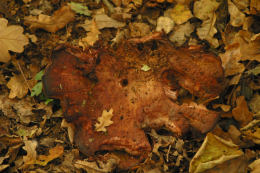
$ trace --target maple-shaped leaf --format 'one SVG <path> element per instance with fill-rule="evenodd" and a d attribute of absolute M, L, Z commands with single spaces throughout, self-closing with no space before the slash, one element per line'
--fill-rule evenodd
<path fill-rule="evenodd" d="M 112 107 L 109 111 L 105 110 L 103 110 L 101 117 L 98 118 L 98 123 L 95 124 L 95 128 L 97 132 L 98 130 L 98 132 L 101 131 L 105 132 L 108 130 L 104 127 L 111 126 L 109 125 L 113 124 L 113 120 L 112 122 L 111 119 L 113 116 L 113 111 Z"/>
<path fill-rule="evenodd" d="M 24 46 L 28 44 L 28 39 L 24 34 L 23 36 L 23 31 L 24 31 L 23 27 L 16 25 L 11 25 L 7 26 L 8 22 L 9 21 L 3 18 L 0 18 L 0 62 L 8 62 L 11 58 L 9 52 L 8 53 L 9 50 L 14 52 L 21 53 L 24 51 Z"/>
<path fill-rule="evenodd" d="M 15 75 L 8 81 L 7 86 L 10 90 L 9 98 L 14 99 L 12 98 L 19 97 L 17 98 L 22 98 L 27 94 L 28 90 L 28 86 L 27 86 L 25 81 L 21 75 Z"/>

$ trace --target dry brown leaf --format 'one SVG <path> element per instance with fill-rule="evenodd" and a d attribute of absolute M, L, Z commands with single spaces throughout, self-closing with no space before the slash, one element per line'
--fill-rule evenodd
<path fill-rule="evenodd" d="M 28 87 L 26 83 L 26 82 L 22 76 L 23 75 L 14 75 L 7 84 L 7 86 L 10 90 L 9 97 L 10 98 L 12 99 L 16 97 L 21 98 L 22 98 L 26 95 L 28 91 Z"/>
<path fill-rule="evenodd" d="M 160 16 L 157 20 L 157 22 L 156 31 L 161 32 L 159 31 L 163 31 L 167 34 L 172 31 L 174 24 L 173 20 L 172 19 L 168 17 Z"/>
<path fill-rule="evenodd" d="M 68 136 L 71 143 L 72 145 L 74 141 L 74 132 L 75 128 L 73 124 L 72 123 L 68 123 L 65 119 L 63 119 L 61 125 L 62 128 L 67 128 L 68 132 Z"/>
<path fill-rule="evenodd" d="M 55 13 L 51 16 L 41 14 L 38 16 L 27 16 L 23 19 L 25 19 L 24 25 L 29 25 L 31 30 L 40 29 L 38 28 L 43 29 L 49 32 L 55 32 L 67 25 L 67 24 L 75 19 L 75 13 L 71 10 L 70 6 L 63 6 L 63 7 L 54 12 Z"/>
<path fill-rule="evenodd" d="M 193 16 L 190 10 L 187 5 L 181 4 L 176 4 L 172 10 L 170 15 L 174 22 L 179 25 L 180 24 L 182 24 L 186 22 L 191 18 L 193 17 Z"/>
<path fill-rule="evenodd" d="M 113 116 L 113 111 L 112 107 L 109 111 L 105 110 L 103 110 L 101 117 L 98 118 L 98 122 L 95 125 L 95 130 L 99 132 L 100 131 L 106 132 L 107 131 L 106 127 L 111 125 L 112 123 L 113 125 L 113 121 L 111 121 L 111 119 Z"/>
<path fill-rule="evenodd" d="M 246 125 L 251 121 L 253 120 L 253 114 L 249 111 L 247 103 L 244 96 L 241 96 L 237 98 L 236 102 L 236 106 L 232 111 L 233 116 L 235 120 L 239 122 L 241 126 L 242 127 Z"/>
<path fill-rule="evenodd" d="M 253 113 L 254 112 L 255 113 L 260 112 L 260 95 L 257 93 L 256 93 L 249 102 L 249 106 Z"/>
<path fill-rule="evenodd" d="M 31 140 L 33 141 L 26 140 L 25 142 L 24 140 L 25 146 L 23 148 L 27 153 L 27 155 L 25 156 L 23 156 L 23 161 L 25 165 L 27 165 L 34 164 L 36 160 L 37 155 L 36 150 L 37 145 L 37 141 Z"/>
<path fill-rule="evenodd" d="M 250 14 L 252 14 L 256 15 L 260 13 L 260 1 L 258 0 L 251 0 L 250 3 Z"/>
<path fill-rule="evenodd" d="M 173 33 L 169 36 L 169 40 L 176 44 L 178 46 L 179 46 L 183 45 L 186 41 L 189 36 L 190 38 L 190 35 L 193 31 L 195 27 L 194 26 L 194 25 L 189 22 L 188 21 L 187 23 L 180 25 L 176 27 L 175 28 Z"/>
<path fill-rule="evenodd" d="M 195 1 L 194 6 L 194 10 L 193 10 L 195 17 L 200 18 L 198 19 L 205 21 L 203 20 L 207 20 L 213 18 L 213 16 L 215 12 L 219 6 L 219 3 L 215 0 L 197 0 L 199 1 Z"/>
<path fill-rule="evenodd" d="M 96 22 L 97 28 L 98 29 L 100 30 L 106 28 L 121 28 L 125 26 L 125 23 L 121 22 L 118 21 L 110 17 L 105 14 L 96 14 L 93 18 L 94 21 Z M 92 26 L 93 24 L 92 25 L 92 20 L 85 20 L 85 23 L 78 26 L 85 28 L 84 29 L 87 31 L 91 31 Z"/>
<path fill-rule="evenodd" d="M 218 47 L 219 45 L 218 39 L 214 38 L 214 36 L 217 32 L 217 30 L 214 26 L 216 21 L 216 16 L 215 12 L 211 19 L 210 18 L 206 20 L 204 20 L 200 28 L 197 28 L 197 34 L 199 38 L 203 40 L 207 40 L 214 48 Z"/>
<path fill-rule="evenodd" d="M 238 27 L 242 26 L 245 21 L 245 14 L 240 11 L 231 0 L 228 0 L 228 9 L 230 16 L 230 22 L 232 26 L 237 27 Z"/>
<path fill-rule="evenodd" d="M 260 159 L 255 160 L 253 163 L 252 162 L 249 166 L 249 168 L 252 170 L 249 172 L 254 173 L 259 173 L 260 171 L 259 172 L 260 168 Z"/>
<path fill-rule="evenodd" d="M 64 147 L 60 145 L 59 145 L 55 146 L 56 147 L 50 149 L 49 151 L 49 155 L 45 156 L 47 155 L 39 155 L 38 160 L 37 158 L 36 164 L 38 164 L 42 166 L 46 166 L 49 162 L 59 157 L 63 154 L 64 150 Z"/>
<path fill-rule="evenodd" d="M 88 35 L 84 38 L 83 38 L 79 41 L 79 45 L 83 47 L 84 50 L 85 48 L 85 47 L 89 45 L 89 46 L 93 46 L 95 43 L 99 38 L 99 34 L 101 34 L 101 33 L 97 27 L 96 22 L 93 20 L 92 19 L 91 31 L 86 34 Z"/>
<path fill-rule="evenodd" d="M 151 32 L 150 26 L 148 24 L 139 22 L 132 22 L 134 23 L 130 23 L 129 26 L 131 32 L 130 33 L 131 37 L 141 37 L 148 36 Z"/>
<path fill-rule="evenodd" d="M 237 74 L 241 74 L 245 69 L 244 65 L 238 62 L 242 59 L 241 58 L 240 48 L 238 44 L 234 44 L 234 45 L 229 46 L 225 48 L 226 50 L 227 51 L 223 54 L 221 54 L 219 55 L 222 61 L 222 65 L 225 71 L 225 77 Z"/>
<path fill-rule="evenodd" d="M 0 18 L 0 62 L 8 62 L 11 58 L 9 52 L 8 53 L 9 50 L 14 52 L 21 53 L 24 51 L 24 46 L 28 44 L 29 43 L 28 38 L 24 35 L 23 34 L 23 27 L 17 25 L 13 25 L 7 26 L 8 22 L 9 21 L 3 18 Z"/>

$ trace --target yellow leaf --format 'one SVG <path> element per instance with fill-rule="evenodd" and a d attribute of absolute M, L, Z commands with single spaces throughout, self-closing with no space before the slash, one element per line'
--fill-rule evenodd
<path fill-rule="evenodd" d="M 14 75 L 7 84 L 7 86 L 10 90 L 9 97 L 10 98 L 12 99 L 16 97 L 21 98 L 22 98 L 27 94 L 28 90 L 28 88 L 25 81 L 21 75 Z"/>
<path fill-rule="evenodd" d="M 45 30 L 49 32 L 55 32 L 67 25 L 67 24 L 75 19 L 75 14 L 71 9 L 69 6 L 63 6 L 63 7 L 54 12 L 55 13 L 51 16 L 41 14 L 38 16 L 27 16 L 24 18 L 25 20 L 24 24 L 26 25 L 30 25 L 30 29 L 36 29 L 40 28 Z"/>
<path fill-rule="evenodd" d="M 230 173 L 236 171 L 237 171 L 234 167 L 238 169 L 240 169 L 238 163 L 243 164 L 239 161 L 243 160 L 243 153 L 240 149 L 239 151 L 239 146 L 235 145 L 231 141 L 227 141 L 219 137 L 212 134 L 213 133 L 208 133 L 202 145 L 196 154 L 191 161 L 190 164 L 189 172 L 191 173 L 195 173 L 204 172 L 208 170 L 212 170 L 208 172 L 214 172 Z M 213 169 L 219 165 L 226 165 L 221 167 L 221 166 L 216 169 Z M 236 160 L 240 158 L 242 158 L 240 160 Z"/>
<path fill-rule="evenodd" d="M 105 110 L 103 110 L 101 117 L 98 118 L 98 123 L 95 124 L 95 128 L 97 132 L 98 130 L 98 132 L 101 131 L 105 132 L 108 130 L 104 127 L 111 126 L 109 125 L 113 124 L 113 120 L 112 122 L 111 119 L 113 116 L 113 111 L 112 107 L 109 111 Z"/>
<path fill-rule="evenodd" d="M 193 16 L 190 10 L 187 5 L 181 4 L 177 4 L 173 9 L 171 15 L 171 17 L 175 23 L 179 25 L 180 24 L 182 24 L 189 20 L 192 16 L 193 18 Z"/>
<path fill-rule="evenodd" d="M 228 0 L 228 9 L 230 16 L 230 24 L 235 27 L 239 27 L 243 25 L 245 21 L 245 14 L 240 11 L 239 10 L 231 1 L 232 0 Z"/>
<path fill-rule="evenodd" d="M 47 165 L 48 163 L 49 162 L 59 157 L 63 154 L 64 150 L 63 146 L 58 145 L 55 147 L 50 149 L 49 151 L 49 155 L 45 156 L 47 155 L 39 155 L 38 160 L 37 158 L 36 164 L 43 166 Z"/>
<path fill-rule="evenodd" d="M 28 39 L 24 34 L 23 36 L 23 31 L 24 31 L 22 27 L 17 25 L 13 25 L 7 26 L 8 22 L 6 19 L 2 18 L 0 18 L 0 62 L 8 62 L 10 59 L 11 58 L 9 52 L 8 53 L 9 50 L 14 52 L 21 53 L 24 51 L 24 46 L 28 44 Z"/>

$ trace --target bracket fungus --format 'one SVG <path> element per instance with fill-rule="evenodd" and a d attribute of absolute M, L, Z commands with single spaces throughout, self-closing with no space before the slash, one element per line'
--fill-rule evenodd
<path fill-rule="evenodd" d="M 45 94 L 49 97 L 59 99 L 67 121 L 75 125 L 75 133 L 74 140 L 80 151 L 88 156 L 95 157 L 104 151 L 108 152 L 123 151 L 128 157 L 128 161 L 120 161 L 118 167 L 121 169 L 127 169 L 139 163 L 148 156 L 151 151 L 152 147 L 145 132 L 150 129 L 157 129 L 164 128 L 178 136 L 183 135 L 191 129 L 196 129 L 197 132 L 205 133 L 212 129 L 219 117 L 218 113 L 200 105 L 193 103 L 182 103 L 175 101 L 178 97 L 178 91 L 181 87 L 188 91 L 192 95 L 202 99 L 207 99 L 217 97 L 222 90 L 223 82 L 223 71 L 220 58 L 211 53 L 207 53 L 199 48 L 174 48 L 170 42 L 162 39 L 145 43 L 133 43 L 127 40 L 123 43 L 115 50 L 107 48 L 87 48 L 84 50 L 70 46 L 63 46 L 53 52 L 52 59 L 52 63 L 47 69 L 43 78 L 43 82 Z M 150 69 L 145 71 L 141 69 L 144 64 L 148 65 Z"/>

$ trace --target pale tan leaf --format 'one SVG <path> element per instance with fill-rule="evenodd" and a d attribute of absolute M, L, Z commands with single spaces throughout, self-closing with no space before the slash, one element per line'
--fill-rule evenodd
<path fill-rule="evenodd" d="M 27 16 L 23 19 L 25 19 L 24 25 L 29 25 L 32 30 L 41 28 L 49 32 L 55 32 L 67 25 L 67 24 L 75 19 L 75 13 L 71 10 L 70 6 L 63 6 L 63 7 L 54 12 L 55 13 L 51 16 L 41 14 L 38 16 Z"/>
<path fill-rule="evenodd" d="M 27 141 L 24 141 L 25 145 L 23 148 L 27 153 L 27 155 L 25 156 L 23 156 L 23 160 L 25 165 L 34 164 L 36 162 L 37 152 L 36 154 L 37 141 L 32 140 L 34 141 L 25 140 Z"/>
<path fill-rule="evenodd" d="M 26 95 L 28 91 L 28 86 L 27 88 L 26 82 L 22 76 L 23 75 L 14 75 L 7 84 L 7 86 L 10 90 L 9 97 L 10 98 L 12 99 L 16 97 L 21 98 L 22 98 Z"/>
<path fill-rule="evenodd" d="M 198 35 L 200 39 L 205 40 L 207 40 L 212 46 L 216 48 L 217 46 L 218 48 L 219 44 L 218 39 L 214 38 L 214 36 L 217 32 L 217 30 L 214 25 L 215 25 L 216 19 L 216 17 L 215 12 L 212 17 L 213 18 L 210 18 L 204 21 L 203 22 L 200 28 L 197 28 L 197 35 Z"/>
<path fill-rule="evenodd" d="M 97 27 L 96 22 L 93 20 L 92 19 L 91 31 L 87 33 L 87 36 L 86 37 L 81 39 L 79 43 L 79 45 L 83 47 L 84 48 L 89 45 L 89 46 L 93 46 L 98 39 L 99 41 L 99 34 L 101 34 L 101 33 Z"/>
<path fill-rule="evenodd" d="M 251 168 L 251 173 L 259 173 L 260 171 L 260 159 L 255 160 L 253 163 L 252 162 L 249 166 L 250 170 Z"/>
<path fill-rule="evenodd" d="M 0 18 L 0 62 L 8 62 L 10 59 L 11 58 L 9 52 L 8 53 L 9 50 L 14 52 L 21 53 L 24 51 L 24 46 L 28 44 L 28 39 L 24 34 L 23 36 L 23 31 L 24 31 L 22 27 L 17 25 L 13 25 L 7 26 L 8 22 L 6 19 L 2 18 Z"/>
<path fill-rule="evenodd" d="M 169 40 L 176 44 L 178 46 L 179 46 L 183 45 L 186 41 L 187 39 L 193 31 L 195 27 L 194 26 L 194 25 L 189 22 L 188 21 L 187 23 L 180 25 L 176 27 L 175 28 L 173 33 L 169 35 Z"/>
<path fill-rule="evenodd" d="M 107 131 L 106 127 L 111 125 L 112 123 L 113 125 L 113 121 L 111 121 L 111 119 L 113 116 L 113 110 L 112 107 L 109 111 L 105 110 L 103 110 L 101 117 L 98 118 L 98 122 L 95 125 L 96 132 L 97 130 L 98 132 L 101 131 L 105 132 Z"/>
<path fill-rule="evenodd" d="M 245 171 L 246 165 L 244 165 L 245 161 L 243 156 L 244 154 L 240 149 L 239 151 L 239 146 L 235 145 L 231 141 L 227 141 L 221 138 L 210 133 L 208 133 L 202 145 L 196 154 L 191 161 L 190 164 L 189 172 L 192 173 L 213 172 L 231 173 L 236 173 L 240 171 Z"/>
<path fill-rule="evenodd" d="M 174 24 L 173 20 L 171 18 L 162 16 L 158 18 L 157 21 L 156 31 L 161 32 L 159 31 L 163 31 L 167 34 L 172 31 Z"/>
<path fill-rule="evenodd" d="M 245 21 L 245 14 L 240 11 L 239 10 L 231 0 L 228 0 L 228 9 L 230 16 L 230 21 L 231 25 L 235 27 L 239 27 L 242 26 Z"/>
<path fill-rule="evenodd" d="M 208 20 L 208 19 L 212 18 L 215 12 L 219 6 L 219 3 L 215 0 L 197 0 L 199 1 L 195 1 L 194 5 L 194 9 L 193 11 L 195 16 L 200 19 L 204 21 L 204 20 Z"/>
<path fill-rule="evenodd" d="M 182 24 L 186 22 L 191 18 L 193 17 L 193 16 L 190 10 L 187 5 L 185 5 L 180 3 L 175 5 L 171 12 L 171 17 L 175 23 L 179 25 L 180 24 Z"/>

